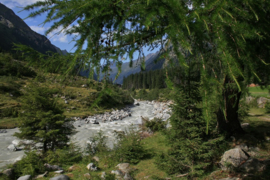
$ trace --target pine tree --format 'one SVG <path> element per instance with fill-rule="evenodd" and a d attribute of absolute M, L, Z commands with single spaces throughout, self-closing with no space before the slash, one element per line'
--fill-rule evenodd
<path fill-rule="evenodd" d="M 54 150 L 57 148 L 61 148 L 65 146 L 69 140 L 69 136 L 73 133 L 74 128 L 70 119 L 66 119 L 60 106 L 53 97 L 53 94 L 57 92 L 56 90 L 49 89 L 45 87 L 40 87 L 37 83 L 30 85 L 28 85 L 22 100 L 22 110 L 23 110 L 20 114 L 20 122 L 19 124 L 20 132 L 14 134 L 19 138 L 22 139 L 32 140 L 37 143 L 43 143 L 43 152 L 45 152 L 50 149 L 50 150 Z"/>
<path fill-rule="evenodd" d="M 223 0 L 194 0 L 190 1 L 182 0 L 159 1 L 151 0 L 128 0 L 120 1 L 110 0 L 96 1 L 74 0 L 67 1 L 57 0 L 48 0 L 31 5 L 24 8 L 26 10 L 36 9 L 29 17 L 34 17 L 47 12 L 45 23 L 55 22 L 47 31 L 46 34 L 63 26 L 67 35 L 79 34 L 76 44 L 74 64 L 78 55 L 83 54 L 82 65 L 91 64 L 100 68 L 104 60 L 108 63 L 112 60 L 116 63 L 120 63 L 123 56 L 128 54 L 132 63 L 134 52 L 139 51 L 140 56 L 144 46 L 159 47 L 163 50 L 165 59 L 172 64 L 176 64 L 173 59 L 177 59 L 179 65 L 188 69 L 189 67 L 185 60 L 186 55 L 192 56 L 200 65 L 203 104 L 204 114 L 207 124 L 209 123 L 209 98 L 214 90 L 216 95 L 216 102 L 220 102 L 217 112 L 218 129 L 233 133 L 242 131 L 238 117 L 238 111 L 239 99 L 247 84 L 256 80 L 266 85 L 270 77 L 266 65 L 270 60 L 270 47 L 269 24 L 270 1 L 260 0 L 253 1 L 247 0 L 237 0 L 233 1 Z M 143 70 L 145 65 L 144 58 L 140 58 Z M 171 50 L 176 58 L 170 58 Z M 87 42 L 87 47 L 83 50 L 83 44 Z M 75 22 L 77 26 L 71 26 Z"/>

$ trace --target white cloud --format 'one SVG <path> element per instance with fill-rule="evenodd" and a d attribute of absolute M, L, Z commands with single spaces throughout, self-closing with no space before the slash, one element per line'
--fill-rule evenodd
<path fill-rule="evenodd" d="M 59 29 L 52 31 L 54 32 L 49 33 L 47 37 L 52 41 L 55 42 L 59 41 L 58 42 L 66 43 L 68 42 L 68 38 L 66 37 L 68 37 L 62 29 L 64 28 L 62 27 L 57 28 Z"/>
<path fill-rule="evenodd" d="M 0 0 L 1 3 L 9 7 L 9 8 L 13 8 L 17 6 L 24 7 L 24 6 L 32 4 L 38 1 L 46 1 L 44 0 Z"/>
<path fill-rule="evenodd" d="M 44 0 L 0 0 L 0 3 L 4 4 L 4 5 L 13 10 L 16 8 L 22 8 L 28 5 L 35 3 L 39 1 L 46 1 Z"/>
<path fill-rule="evenodd" d="M 45 34 L 45 31 L 49 28 L 38 26 L 30 26 L 31 29 L 36 32 L 41 34 Z"/>

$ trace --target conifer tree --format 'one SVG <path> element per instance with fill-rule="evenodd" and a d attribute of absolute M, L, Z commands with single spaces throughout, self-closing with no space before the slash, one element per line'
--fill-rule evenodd
<path fill-rule="evenodd" d="M 116 63 L 121 64 L 121 58 L 127 54 L 132 62 L 133 55 L 137 50 L 141 56 L 144 45 L 153 48 L 158 47 L 163 50 L 166 61 L 174 62 L 169 55 L 171 50 L 182 67 L 189 68 L 185 60 L 186 54 L 190 54 L 200 65 L 203 103 L 204 117 L 208 124 L 210 119 L 208 112 L 210 105 L 209 96 L 215 89 L 216 99 L 219 104 L 217 115 L 219 129 L 232 133 L 242 131 L 238 117 L 238 111 L 239 99 L 247 84 L 256 80 L 264 84 L 269 80 L 269 73 L 265 65 L 270 62 L 270 40 L 269 31 L 270 23 L 269 19 L 270 7 L 270 2 L 263 0 L 252 1 L 248 0 L 237 0 L 233 1 L 223 0 L 218 1 L 214 0 L 125 0 L 121 1 L 113 0 L 94 1 L 76 0 L 63 1 L 59 0 L 49 0 L 41 2 L 37 2 L 24 8 L 26 10 L 37 9 L 28 17 L 34 17 L 46 12 L 48 13 L 44 23 L 55 22 L 47 31 L 46 35 L 62 26 L 67 34 L 79 33 L 76 43 L 76 50 L 73 65 L 80 53 L 84 54 L 82 65 L 89 64 L 101 68 L 101 59 L 105 59 L 107 65 L 112 60 Z M 145 59 L 140 57 L 142 69 L 145 68 Z M 87 42 L 87 47 L 83 50 L 83 44 Z"/>
<path fill-rule="evenodd" d="M 37 143 L 43 143 L 43 153 L 50 149 L 51 150 L 55 150 L 56 148 L 60 148 L 66 146 L 67 142 L 69 141 L 69 137 L 73 132 L 74 127 L 73 127 L 71 119 L 66 119 L 60 106 L 53 97 L 53 94 L 58 91 L 44 87 L 40 87 L 37 83 L 27 86 L 29 86 L 26 90 L 22 100 L 22 108 L 23 112 L 20 113 L 20 122 L 19 124 L 20 132 L 14 134 L 19 138 L 22 139 L 32 140 Z"/>

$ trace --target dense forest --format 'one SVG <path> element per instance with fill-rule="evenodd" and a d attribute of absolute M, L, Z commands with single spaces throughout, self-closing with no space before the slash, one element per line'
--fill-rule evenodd
<path fill-rule="evenodd" d="M 165 88 L 166 86 L 165 80 L 166 78 L 165 71 L 164 69 L 160 69 L 158 70 L 136 73 L 129 76 L 123 78 L 123 83 L 122 87 L 125 89 L 150 89 L 159 88 L 157 89 Z"/>

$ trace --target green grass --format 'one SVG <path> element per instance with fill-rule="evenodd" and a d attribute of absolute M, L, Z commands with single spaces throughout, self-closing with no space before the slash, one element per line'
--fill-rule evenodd
<path fill-rule="evenodd" d="M 249 87 L 249 94 L 250 92 L 251 96 L 258 97 L 268 97 L 270 96 L 269 94 L 269 90 L 267 89 L 270 87 L 269 85 L 268 88 L 264 88 L 262 90 L 262 88 L 258 86 L 256 87 Z"/>

